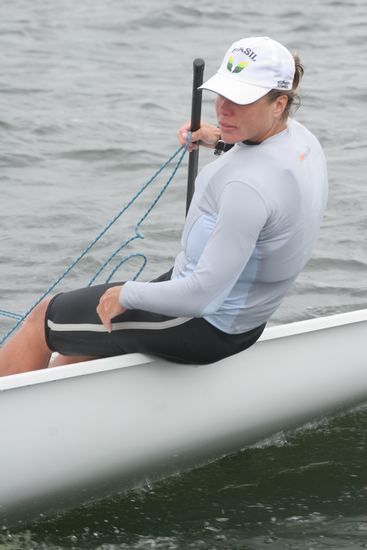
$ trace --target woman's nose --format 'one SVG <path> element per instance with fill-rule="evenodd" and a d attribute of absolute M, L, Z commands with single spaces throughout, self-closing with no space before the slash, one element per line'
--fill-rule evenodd
<path fill-rule="evenodd" d="M 232 102 L 228 99 L 224 97 L 219 95 L 217 99 L 217 106 L 221 113 L 226 114 L 230 114 L 233 109 L 233 102 Z"/>

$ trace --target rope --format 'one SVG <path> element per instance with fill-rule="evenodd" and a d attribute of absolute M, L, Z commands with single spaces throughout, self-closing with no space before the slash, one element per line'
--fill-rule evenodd
<path fill-rule="evenodd" d="M 22 315 L 20 314 L 16 314 L 16 313 L 5 310 L 0 309 L 0 315 L 11 318 L 16 319 L 21 319 L 22 317 Z"/>
<path fill-rule="evenodd" d="M 79 255 L 49 287 L 23 315 L 0 309 L 0 315 L 2 315 L 17 320 L 14 326 L 4 335 L 0 341 L 0 347 L 43 299 L 51 293 L 58 285 L 93 247 L 111 228 L 116 222 L 136 201 L 141 195 L 156 179 L 171 162 L 180 154 L 171 174 L 168 179 L 149 206 L 144 214 L 135 226 L 135 234 L 131 237 L 125 240 L 102 265 L 91 279 L 87 286 L 91 286 L 96 279 L 105 269 L 121 250 L 126 247 L 129 243 L 137 239 L 144 239 L 144 235 L 139 231 L 141 226 L 165 192 L 172 181 L 185 155 L 189 143 L 191 139 L 191 133 L 189 133 L 186 145 L 178 148 L 140 188 L 129 201 L 100 232 L 95 239 L 91 241 Z M 147 263 L 147 259 L 145 255 L 140 253 L 135 253 L 124 257 L 112 271 L 106 280 L 107 284 L 119 268 L 127 261 L 133 257 L 139 257 L 143 258 L 143 263 L 133 280 L 136 280 L 142 272 Z"/>

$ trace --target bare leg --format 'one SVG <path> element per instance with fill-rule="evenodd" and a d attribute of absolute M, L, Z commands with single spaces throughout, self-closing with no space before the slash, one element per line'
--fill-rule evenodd
<path fill-rule="evenodd" d="M 49 367 L 55 367 L 65 365 L 88 361 L 92 360 L 97 359 L 97 357 L 87 356 L 65 356 L 61 354 L 57 354 L 51 361 L 49 365 Z"/>
<path fill-rule="evenodd" d="M 31 313 L 24 322 L 16 334 L 6 342 L 4 346 L 0 349 L 0 376 L 46 368 L 50 359 L 51 353 L 46 343 L 44 327 L 45 315 L 50 299 L 49 297 L 40 303 Z"/>

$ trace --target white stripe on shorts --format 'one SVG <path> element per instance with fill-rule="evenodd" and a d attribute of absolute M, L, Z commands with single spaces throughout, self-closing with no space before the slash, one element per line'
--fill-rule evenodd
<path fill-rule="evenodd" d="M 183 317 L 162 321 L 153 322 L 151 321 L 138 321 L 114 323 L 112 325 L 112 331 L 127 330 L 162 330 L 172 328 L 183 324 L 194 318 L 192 317 L 189 318 Z M 81 331 L 92 332 L 108 332 L 104 325 L 84 323 L 78 324 L 61 324 L 48 320 L 47 322 L 48 326 L 52 331 L 61 332 L 77 332 Z"/>

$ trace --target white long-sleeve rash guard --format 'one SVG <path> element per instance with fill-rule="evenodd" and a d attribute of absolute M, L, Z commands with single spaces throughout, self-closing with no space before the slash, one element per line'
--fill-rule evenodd
<path fill-rule="evenodd" d="M 327 176 L 325 159 L 319 141 L 304 127 L 295 121 L 290 121 L 287 129 L 256 146 L 240 143 L 201 171 L 196 181 L 196 188 L 183 231 L 180 252 L 175 261 L 171 280 L 157 283 L 128 282 L 121 288 L 120 303 L 128 309 L 136 308 L 171 316 L 202 317 L 222 331 L 232 334 L 244 332 L 260 325 L 267 320 L 278 306 L 296 277 L 307 261 L 318 232 L 327 197 Z"/>

